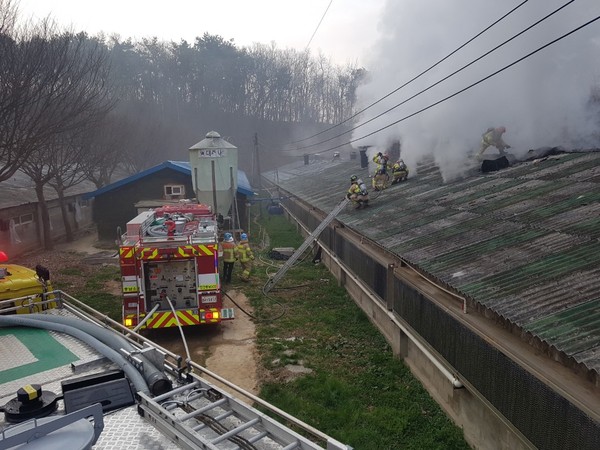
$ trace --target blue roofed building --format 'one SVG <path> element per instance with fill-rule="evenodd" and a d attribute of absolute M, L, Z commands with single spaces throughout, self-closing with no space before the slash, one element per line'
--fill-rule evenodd
<path fill-rule="evenodd" d="M 93 206 L 93 217 L 97 227 L 99 239 L 104 240 L 109 239 L 113 240 L 118 238 L 119 230 L 124 230 L 126 223 L 137 215 L 141 211 L 167 204 L 180 202 L 187 199 L 196 200 L 192 183 L 190 162 L 186 161 L 166 161 L 148 169 L 117 181 L 85 195 L 85 199 L 94 199 Z M 246 207 L 247 198 L 255 195 L 246 175 L 242 170 L 237 170 L 237 190 L 234 204 L 242 229 L 247 223 L 248 217 Z"/>

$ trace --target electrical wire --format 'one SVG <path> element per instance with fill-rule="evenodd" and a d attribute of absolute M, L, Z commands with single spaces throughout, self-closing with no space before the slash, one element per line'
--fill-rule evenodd
<path fill-rule="evenodd" d="M 237 195 L 232 186 L 233 196 L 233 209 L 235 212 L 235 216 L 233 222 L 232 220 L 234 229 L 242 229 L 242 226 L 239 214 Z M 236 225 L 236 219 L 237 221 L 237 228 Z"/>
<path fill-rule="evenodd" d="M 575 1 L 576 0 L 569 0 L 569 1 L 521 31 L 490 50 L 489 50 L 460 68 L 399 103 L 366 121 L 359 124 L 344 132 L 323 141 L 297 148 L 297 150 L 301 150 L 323 144 L 349 133 L 373 121 L 399 107 L 411 100 L 426 92 L 464 70 L 515 39 L 528 31 L 551 17 Z M 381 98 L 378 102 L 382 100 Z"/>
<path fill-rule="evenodd" d="M 333 1 L 334 0 L 330 0 L 330 1 L 318 24 L 310 39 L 307 44 L 305 48 L 305 52 L 309 47 L 320 26 L 326 15 Z"/>
<path fill-rule="evenodd" d="M 347 122 L 361 114 L 390 96 L 405 87 L 430 71 L 469 44 L 510 15 L 529 1 L 530 0 L 525 0 L 505 14 L 471 38 L 441 59 L 411 79 L 382 97 L 367 106 L 341 122 L 311 136 L 293 142 L 290 144 L 296 144 L 318 136 L 331 130 Z"/>
<path fill-rule="evenodd" d="M 390 127 L 406 120 L 438 105 L 474 87 L 534 55 L 544 49 L 569 36 L 599 20 L 600 16 L 598 16 L 551 41 L 531 52 L 499 69 L 483 78 L 431 104 L 418 110 L 374 131 L 344 143 L 329 148 L 321 151 L 319 153 L 327 152 L 355 142 L 378 133 Z"/>

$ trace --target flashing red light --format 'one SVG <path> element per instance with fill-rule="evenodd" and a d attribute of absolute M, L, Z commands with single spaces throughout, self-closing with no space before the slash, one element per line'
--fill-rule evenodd
<path fill-rule="evenodd" d="M 205 315 L 205 319 L 209 320 L 212 319 L 213 319 L 213 313 L 211 312 L 206 312 Z"/>
<path fill-rule="evenodd" d="M 8 260 L 8 256 L 5 252 L 1 251 L 0 252 L 0 263 L 7 262 Z"/>

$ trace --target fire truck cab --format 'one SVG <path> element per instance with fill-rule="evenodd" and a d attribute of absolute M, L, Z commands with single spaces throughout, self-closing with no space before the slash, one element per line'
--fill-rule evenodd
<path fill-rule="evenodd" d="M 209 206 L 200 204 L 183 203 L 179 205 L 169 205 L 143 212 L 127 223 L 127 232 L 122 236 L 119 250 L 122 281 L 123 303 L 123 324 L 129 328 L 163 328 L 181 325 L 215 324 L 234 318 L 234 309 L 222 307 L 222 296 L 219 275 L 218 230 L 217 221 Z"/>

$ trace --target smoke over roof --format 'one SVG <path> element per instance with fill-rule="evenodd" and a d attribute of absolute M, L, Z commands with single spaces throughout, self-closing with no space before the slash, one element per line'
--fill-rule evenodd
<path fill-rule="evenodd" d="M 394 139 L 402 141 L 402 158 L 412 167 L 424 155 L 432 155 L 440 167 L 445 180 L 459 178 L 469 165 L 469 154 L 478 151 L 482 133 L 489 127 L 506 126 L 504 138 L 518 157 L 524 155 L 529 149 L 550 146 L 577 148 L 597 147 L 600 142 L 600 21 L 595 22 L 467 90 L 413 117 L 402 119 L 475 83 L 600 15 L 600 2 L 596 0 L 579 0 L 570 4 L 540 24 L 431 89 L 354 131 L 353 140 L 400 120 L 400 122 L 376 134 L 354 142 L 354 146 L 373 145 L 370 152 L 383 151 Z M 473 0 L 441 1 L 403 0 L 387 2 L 379 25 L 380 37 L 371 54 L 369 81 L 358 90 L 359 109 L 365 108 L 429 68 L 521 3 Z M 425 89 L 509 39 L 567 2 L 548 0 L 527 2 L 475 40 L 431 70 L 361 114 L 360 125 Z M 590 101 L 595 91 L 596 102 Z"/>

